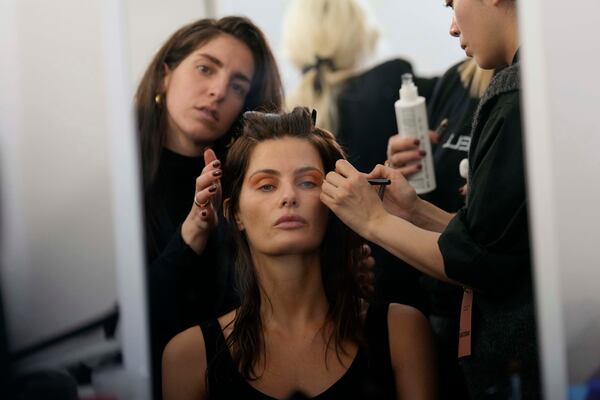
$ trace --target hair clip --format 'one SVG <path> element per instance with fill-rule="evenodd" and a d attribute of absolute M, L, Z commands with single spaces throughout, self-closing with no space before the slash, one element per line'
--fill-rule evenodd
<path fill-rule="evenodd" d="M 316 109 L 312 109 L 311 116 L 313 126 L 316 126 L 317 111 Z"/>

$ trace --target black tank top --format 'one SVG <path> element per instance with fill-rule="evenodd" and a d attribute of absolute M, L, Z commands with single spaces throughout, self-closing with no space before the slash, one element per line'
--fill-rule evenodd
<path fill-rule="evenodd" d="M 350 366 L 343 376 L 325 391 L 312 398 L 321 400 L 338 399 L 395 399 L 396 395 L 393 371 L 391 365 L 387 317 L 388 304 L 374 304 L 369 306 L 365 322 L 365 332 L 366 340 L 364 345 L 360 346 L 356 355 Z M 219 322 L 216 319 L 200 324 L 204 337 L 207 360 L 207 385 L 210 399 L 223 399 L 274 400 L 274 398 L 263 393 L 251 386 L 242 376 L 234 365 L 229 351 L 226 346 L 224 337 Z M 308 399 L 300 393 L 292 395 L 287 399 Z"/>

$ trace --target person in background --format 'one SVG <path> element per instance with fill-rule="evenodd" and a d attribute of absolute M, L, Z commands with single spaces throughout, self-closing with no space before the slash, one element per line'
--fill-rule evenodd
<path fill-rule="evenodd" d="M 283 53 L 302 74 L 299 84 L 291 90 L 286 99 L 288 109 L 298 105 L 316 109 L 319 115 L 319 125 L 331 131 L 348 152 L 348 160 L 361 171 L 368 171 L 385 160 L 388 138 L 397 132 L 393 103 L 398 99 L 402 73 L 413 73 L 413 68 L 409 61 L 398 58 L 374 65 L 372 60 L 375 55 L 379 34 L 376 23 L 363 3 L 358 0 L 292 0 L 285 13 L 283 24 Z M 429 99 L 433 91 L 437 78 L 426 79 L 416 78 L 420 94 Z"/>
<path fill-rule="evenodd" d="M 471 57 L 451 67 L 438 81 L 432 97 L 428 104 L 429 127 L 439 127 L 431 133 L 433 155 L 437 185 L 434 191 L 420 196 L 446 212 L 454 213 L 464 206 L 466 181 L 459 173 L 459 166 L 462 160 L 467 158 L 470 145 L 472 121 L 480 99 L 489 85 L 495 70 L 482 70 Z M 435 340 L 438 359 L 440 392 L 449 398 L 468 398 L 467 389 L 457 359 L 459 323 L 458 319 L 463 290 L 459 287 L 425 275 L 420 280 L 428 295 L 428 314 Z M 423 157 L 412 139 L 395 135 L 388 140 L 388 165 L 402 170 L 404 176 L 408 177 L 413 173 Z"/>
<path fill-rule="evenodd" d="M 405 179 L 401 170 L 379 165 L 370 174 L 362 174 L 344 160 L 337 162 L 336 171 L 328 174 L 323 184 L 322 199 L 345 223 L 365 238 L 384 247 L 419 270 L 437 279 L 464 287 L 459 340 L 459 356 L 472 398 L 511 398 L 540 399 L 539 375 L 528 220 L 528 204 L 525 183 L 520 103 L 519 50 L 520 45 L 515 0 L 446 0 L 446 5 L 453 9 L 450 34 L 460 39 L 460 44 L 481 68 L 497 70 L 477 109 L 473 122 L 469 155 L 468 188 L 466 205 L 455 214 L 449 213 L 418 197 Z M 388 178 L 393 182 L 387 189 L 382 203 L 367 182 L 367 178 Z"/>
<path fill-rule="evenodd" d="M 283 23 L 283 53 L 302 74 L 300 82 L 289 94 L 286 99 L 287 107 L 302 106 L 317 109 L 319 116 L 318 125 L 332 131 L 342 146 L 346 149 L 349 161 L 360 171 L 370 171 L 376 164 L 385 162 L 389 137 L 397 133 L 394 103 L 398 98 L 403 74 L 413 72 L 412 64 L 400 58 L 374 65 L 367 62 L 374 57 L 379 33 L 368 11 L 359 0 L 293 0 L 286 11 Z M 426 311 L 426 297 L 418 284 L 420 274 L 377 246 L 371 246 L 376 265 L 375 301 L 405 303 Z M 437 79 L 418 79 L 414 81 L 419 87 L 420 94 L 429 99 Z"/>
<path fill-rule="evenodd" d="M 249 110 L 278 110 L 282 107 L 283 93 L 279 72 L 270 48 L 261 30 L 248 19 L 240 17 L 226 17 L 218 20 L 203 19 L 182 27 L 165 42 L 148 66 L 136 92 L 135 101 L 143 173 L 149 309 L 153 387 L 154 399 L 160 399 L 160 361 L 164 346 L 177 333 L 201 320 L 216 316 L 236 306 L 237 302 L 230 289 L 232 280 L 226 250 L 222 241 L 223 226 L 218 214 L 221 203 L 222 158 L 243 112 Z"/>
<path fill-rule="evenodd" d="M 165 400 L 220 399 L 285 399 L 296 393 L 294 398 L 343 399 L 435 399 L 436 391 L 433 345 L 427 321 L 417 310 L 405 305 L 369 305 L 362 300 L 355 266 L 362 256 L 359 239 L 320 201 L 321 184 L 325 175 L 345 155 L 331 133 L 315 127 L 308 109 L 299 107 L 289 114 L 246 113 L 243 134 L 231 145 L 224 171 L 225 212 L 235 241 L 235 257 L 241 301 L 239 308 L 218 318 L 204 322 L 177 335 L 167 346 L 163 360 L 163 384 Z"/>

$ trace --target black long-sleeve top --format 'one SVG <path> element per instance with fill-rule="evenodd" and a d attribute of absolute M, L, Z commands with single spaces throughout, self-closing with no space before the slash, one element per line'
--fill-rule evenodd
<path fill-rule="evenodd" d="M 195 181 L 204 167 L 203 157 L 185 157 L 164 148 L 158 172 L 154 185 L 145 197 L 147 257 L 147 276 L 151 349 L 153 372 L 154 399 L 160 398 L 161 363 L 162 351 L 169 340 L 178 333 L 205 320 L 219 316 L 233 307 L 235 300 L 231 286 L 232 281 L 230 264 L 227 255 L 227 244 L 224 240 L 224 228 L 222 222 L 210 236 L 202 254 L 196 254 L 184 241 L 181 235 L 181 225 L 194 205 Z"/>

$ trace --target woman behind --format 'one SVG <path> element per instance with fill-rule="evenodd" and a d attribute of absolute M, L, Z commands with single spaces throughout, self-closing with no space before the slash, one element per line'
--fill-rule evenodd
<path fill-rule="evenodd" d="M 446 0 L 446 4 L 454 9 L 450 33 L 458 38 L 467 55 L 472 56 L 481 68 L 495 68 L 497 72 L 481 100 L 474 118 L 469 156 L 469 187 L 466 206 L 453 215 L 417 197 L 399 170 L 378 166 L 368 177 L 389 178 L 393 183 L 386 192 L 383 207 L 361 174 L 344 161 L 339 162 L 335 173 L 329 174 L 323 185 L 322 199 L 342 220 L 364 237 L 384 247 L 419 270 L 437 279 L 463 286 L 465 290 L 462 310 L 472 310 L 461 315 L 465 322 L 461 327 L 459 354 L 472 397 L 479 399 L 494 393 L 500 398 L 538 399 L 540 395 L 528 221 L 528 201 L 526 192 L 519 96 L 520 86 L 518 49 L 520 44 L 515 0 Z"/>
<path fill-rule="evenodd" d="M 243 111 L 256 109 L 279 110 L 282 102 L 282 88 L 274 58 L 262 32 L 248 18 L 226 17 L 218 20 L 203 19 L 182 27 L 165 42 L 148 67 L 137 89 L 135 103 L 142 158 L 146 223 L 151 351 L 153 367 L 154 399 L 160 399 L 160 361 L 163 348 L 174 335 L 201 320 L 219 315 L 237 304 L 230 294 L 227 254 L 218 247 L 222 236 L 217 212 L 221 202 L 220 159 Z"/>
<path fill-rule="evenodd" d="M 431 399 L 435 397 L 435 379 L 431 338 L 426 320 L 415 309 L 397 304 L 369 307 L 361 300 L 353 266 L 360 255 L 359 241 L 320 201 L 320 186 L 324 177 L 344 155 L 331 134 L 314 126 L 307 109 L 296 108 L 291 114 L 246 113 L 244 133 L 231 146 L 225 168 L 227 198 L 224 207 L 235 239 L 237 278 L 242 301 L 239 308 L 219 318 L 184 331 L 169 343 L 163 357 L 163 383 L 165 399 L 284 399 L 298 391 L 310 398 L 330 399 L 351 398 L 394 398 Z"/>
<path fill-rule="evenodd" d="M 293 0 L 286 11 L 283 23 L 283 53 L 302 74 L 300 83 L 291 91 L 286 100 L 287 107 L 302 106 L 317 109 L 319 116 L 318 125 L 331 131 L 347 151 L 349 160 L 361 171 L 370 171 L 376 164 L 385 161 L 388 137 L 398 132 L 393 105 L 398 98 L 402 73 L 413 73 L 412 65 L 404 59 L 394 59 L 377 65 L 371 60 L 374 56 L 379 35 L 376 23 L 361 0 Z M 428 99 L 432 93 L 436 79 L 417 79 L 416 83 L 421 94 Z"/>

